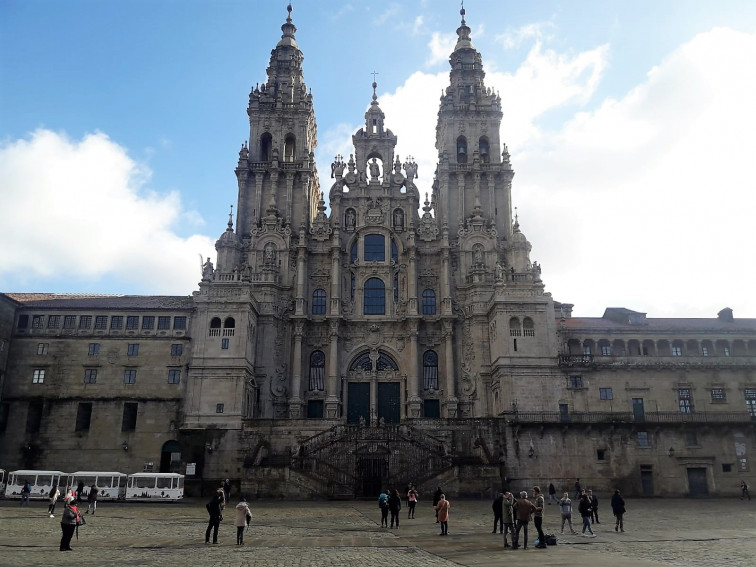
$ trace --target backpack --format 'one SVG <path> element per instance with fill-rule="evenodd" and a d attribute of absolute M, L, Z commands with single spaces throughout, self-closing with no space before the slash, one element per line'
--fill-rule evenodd
<path fill-rule="evenodd" d="M 388 506 L 388 499 L 386 495 L 382 494 L 379 498 L 378 502 L 379 508 L 384 508 Z"/>

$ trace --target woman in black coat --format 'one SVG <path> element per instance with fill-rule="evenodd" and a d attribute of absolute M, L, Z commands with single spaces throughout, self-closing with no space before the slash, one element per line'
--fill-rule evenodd
<path fill-rule="evenodd" d="M 399 528 L 399 512 L 401 508 L 401 499 L 397 489 L 393 489 L 390 493 L 388 499 L 388 504 L 389 510 L 391 514 L 391 528 L 395 527 L 394 526 L 394 522 L 396 522 L 396 527 Z"/>
<path fill-rule="evenodd" d="M 623 523 L 623 516 L 626 511 L 624 499 L 621 496 L 619 490 L 615 490 L 615 492 L 611 499 L 611 505 L 613 513 L 616 518 L 615 531 L 619 531 L 624 532 Z"/>

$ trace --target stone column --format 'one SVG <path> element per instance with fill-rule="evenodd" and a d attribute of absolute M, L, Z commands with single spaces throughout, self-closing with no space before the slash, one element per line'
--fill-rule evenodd
<path fill-rule="evenodd" d="M 422 401 L 419 395 L 419 390 L 420 362 L 418 358 L 418 346 L 417 342 L 418 334 L 418 321 L 409 321 L 410 351 L 410 358 L 411 362 L 408 371 L 408 377 L 407 392 L 408 394 L 406 416 L 412 418 L 417 418 L 421 417 L 421 409 Z"/>
<path fill-rule="evenodd" d="M 327 383 L 326 388 L 325 417 L 333 419 L 339 417 L 339 408 L 341 401 L 340 397 L 341 391 L 339 383 L 338 364 L 338 337 L 339 321 L 332 320 L 330 323 L 330 344 L 329 359 Z"/>
<path fill-rule="evenodd" d="M 289 418 L 298 418 L 302 417 L 302 412 L 303 402 L 300 396 L 302 372 L 302 346 L 304 321 L 296 321 L 294 328 L 294 344 L 292 365 L 291 388 L 289 403 Z"/>
<path fill-rule="evenodd" d="M 453 418 L 457 416 L 458 400 L 455 395 L 456 391 L 455 387 L 456 383 L 454 365 L 453 340 L 453 321 L 443 321 L 443 334 L 445 341 L 445 391 L 446 397 L 444 401 L 445 417 L 449 418 Z"/>

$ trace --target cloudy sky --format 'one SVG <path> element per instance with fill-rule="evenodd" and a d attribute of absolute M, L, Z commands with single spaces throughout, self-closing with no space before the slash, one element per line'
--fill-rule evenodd
<path fill-rule="evenodd" d="M 647 312 L 650 317 L 712 317 L 723 307 L 732 307 L 736 317 L 756 317 L 755 217 L 756 213 L 756 3 L 749 1 L 566 1 L 514 2 L 467 0 L 465 6 L 474 44 L 483 56 L 487 82 L 503 99 L 502 139 L 508 144 L 516 173 L 513 194 L 522 229 L 533 245 L 531 258 L 541 263 L 545 285 L 557 300 L 575 304 L 574 315 L 600 316 L 607 305 Z M 140 0 L 103 2 L 98 0 L 0 0 L 0 240 L 3 244 L 0 291 L 190 294 L 199 280 L 199 256 L 214 256 L 214 242 L 225 228 L 230 204 L 236 204 L 235 166 L 240 145 L 248 136 L 246 106 L 250 87 L 264 81 L 271 50 L 279 40 L 288 2 L 245 0 Z M 293 10 L 306 81 L 314 95 L 319 141 L 316 157 L 325 191 L 334 154 L 350 154 L 350 135 L 362 125 L 376 70 L 379 100 L 389 128 L 397 135 L 399 156 L 413 155 L 419 164 L 421 194 L 430 189 L 435 158 L 434 139 L 439 96 L 448 81 L 449 61 L 460 19 L 458 0 L 366 2 L 299 0 Z"/>

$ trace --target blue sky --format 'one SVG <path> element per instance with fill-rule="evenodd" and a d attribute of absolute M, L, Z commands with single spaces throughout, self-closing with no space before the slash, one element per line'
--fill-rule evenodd
<path fill-rule="evenodd" d="M 489 85 L 500 91 L 504 104 L 502 139 L 509 145 L 516 174 L 513 198 L 548 290 L 560 301 L 575 303 L 575 314 L 599 316 L 608 305 L 647 311 L 650 316 L 711 316 L 727 305 L 739 316 L 756 317 L 753 219 L 756 189 L 751 170 L 756 148 L 756 7 L 753 2 L 630 1 L 514 2 L 467 0 L 465 6 L 474 44 L 482 55 Z M 0 275 L 1 291 L 28 291 L 189 294 L 197 287 L 199 255 L 214 255 L 213 242 L 225 228 L 230 204 L 236 204 L 235 167 L 238 149 L 248 135 L 246 107 L 250 87 L 264 80 L 270 52 L 280 37 L 287 2 L 242 0 L 196 1 L 0 1 L 0 197 L 5 205 L 0 240 L 6 244 Z M 314 96 L 319 140 L 316 156 L 324 192 L 329 188 L 328 169 L 335 153 L 349 154 L 349 137 L 360 126 L 371 95 L 372 70 L 377 72 L 378 96 L 388 125 L 399 138 L 398 153 L 418 158 L 421 193 L 431 188 L 435 118 L 440 90 L 448 81 L 448 60 L 459 19 L 459 2 L 442 0 L 375 3 L 313 0 L 293 2 L 297 41 L 304 54 L 304 77 Z"/>

